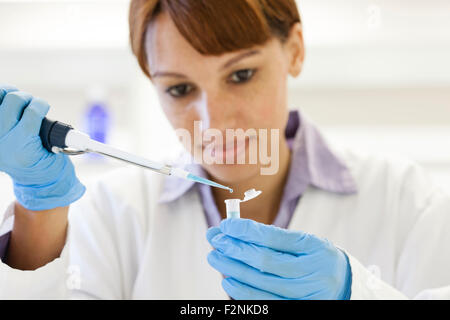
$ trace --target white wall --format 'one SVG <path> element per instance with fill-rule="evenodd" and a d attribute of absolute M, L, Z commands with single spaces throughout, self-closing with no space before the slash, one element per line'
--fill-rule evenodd
<path fill-rule="evenodd" d="M 450 188 L 450 60 L 450 2 L 445 0 L 422 1 L 418 0 L 368 0 L 313 1 L 303 0 L 298 2 L 303 17 L 307 55 L 302 76 L 291 81 L 290 106 L 299 108 L 320 126 L 330 141 L 366 151 L 391 153 L 412 158 L 424 166 L 440 184 Z"/>

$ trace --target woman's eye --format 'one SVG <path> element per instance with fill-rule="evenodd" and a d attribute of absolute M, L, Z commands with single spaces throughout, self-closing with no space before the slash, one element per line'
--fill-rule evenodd
<path fill-rule="evenodd" d="M 172 96 L 176 98 L 182 97 L 188 94 L 192 91 L 193 87 L 191 85 L 185 84 L 181 84 L 183 85 L 179 85 L 173 86 L 167 89 L 166 92 L 170 94 Z"/>
<path fill-rule="evenodd" d="M 250 80 L 253 76 L 255 72 L 255 70 L 253 69 L 243 69 L 245 70 L 240 70 L 232 74 L 231 77 L 230 81 L 237 84 L 242 83 L 244 83 Z"/>

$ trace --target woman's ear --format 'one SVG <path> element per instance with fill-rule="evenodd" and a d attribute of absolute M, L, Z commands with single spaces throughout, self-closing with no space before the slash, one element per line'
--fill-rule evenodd
<path fill-rule="evenodd" d="M 305 56 L 305 50 L 304 46 L 302 26 L 300 23 L 295 23 L 291 28 L 289 36 L 285 43 L 285 48 L 287 51 L 289 66 L 288 71 L 291 76 L 296 77 L 301 73 Z"/>

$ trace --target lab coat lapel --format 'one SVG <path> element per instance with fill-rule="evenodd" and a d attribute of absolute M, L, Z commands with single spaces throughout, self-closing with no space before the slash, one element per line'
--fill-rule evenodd
<path fill-rule="evenodd" d="M 141 299 L 227 299 L 228 297 L 221 286 L 222 276 L 207 263 L 207 255 L 212 249 L 206 239 L 207 226 L 200 200 L 194 188 L 177 200 L 169 203 L 158 203 L 152 213 L 152 218 L 148 227 L 149 233 L 140 270 L 137 279 L 134 292 L 134 298 Z"/>

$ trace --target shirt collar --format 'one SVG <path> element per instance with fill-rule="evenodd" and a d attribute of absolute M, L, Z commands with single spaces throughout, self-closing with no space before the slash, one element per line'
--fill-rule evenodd
<path fill-rule="evenodd" d="M 325 191 L 340 194 L 353 194 L 357 192 L 356 184 L 348 168 L 332 151 L 316 127 L 303 115 L 296 111 L 291 111 L 289 119 L 286 135 L 288 142 L 290 139 L 290 135 L 295 131 L 291 145 L 292 157 L 284 194 L 285 199 L 290 200 L 301 195 L 309 185 Z"/>
<path fill-rule="evenodd" d="M 291 111 L 289 117 L 285 133 L 292 154 L 291 162 L 283 198 L 289 200 L 300 196 L 309 185 L 327 191 L 340 194 L 354 194 L 357 190 L 355 182 L 346 165 L 332 152 L 319 132 L 306 118 L 297 111 Z M 179 198 L 193 187 L 195 183 L 188 180 L 183 180 L 169 175 L 165 180 L 162 192 L 159 199 L 159 203 L 167 203 L 175 200 Z M 191 156 L 185 153 L 179 160 L 175 166 L 180 167 L 196 175 L 207 178 L 206 172 L 199 164 L 193 163 Z"/>

